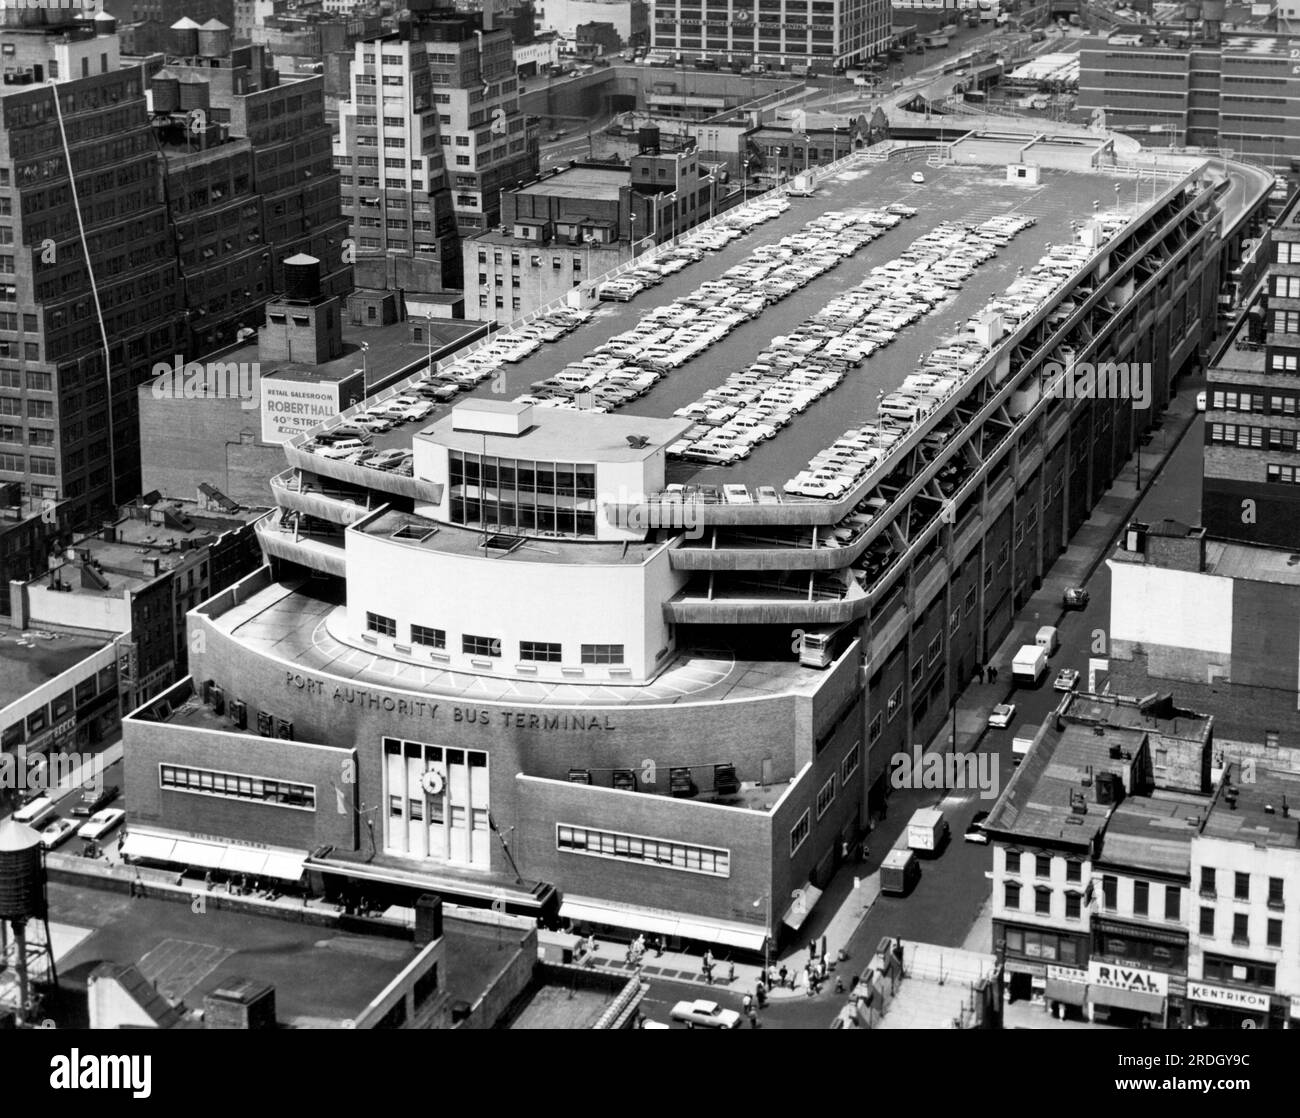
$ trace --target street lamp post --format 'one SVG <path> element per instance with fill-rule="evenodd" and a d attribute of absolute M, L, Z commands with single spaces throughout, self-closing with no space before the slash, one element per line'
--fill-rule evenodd
<path fill-rule="evenodd" d="M 361 345 L 361 350 L 363 366 L 363 399 L 369 399 L 368 366 L 367 354 L 370 347 L 368 343 L 363 342 Z"/>

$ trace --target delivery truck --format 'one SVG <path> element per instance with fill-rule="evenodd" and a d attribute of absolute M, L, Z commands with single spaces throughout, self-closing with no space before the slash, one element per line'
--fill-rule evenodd
<path fill-rule="evenodd" d="M 947 840 L 949 833 L 948 824 L 941 810 L 937 808 L 923 808 L 916 811 L 909 820 L 907 827 L 907 846 L 909 850 L 925 855 L 934 856 L 940 853 Z"/>
<path fill-rule="evenodd" d="M 1012 665 L 1013 680 L 1020 686 L 1036 686 L 1041 680 L 1047 668 L 1048 660 L 1047 650 L 1038 644 L 1023 645 L 1015 655 Z"/>
<path fill-rule="evenodd" d="M 1012 742 L 1012 752 L 1013 764 L 1017 765 L 1028 755 L 1040 728 L 1036 725 L 1026 723 L 1016 729 Z"/>
<path fill-rule="evenodd" d="M 914 853 L 910 850 L 900 847 L 890 851 L 882 862 L 880 869 L 880 889 L 883 894 L 899 896 L 907 896 L 920 876 L 920 864 Z"/>

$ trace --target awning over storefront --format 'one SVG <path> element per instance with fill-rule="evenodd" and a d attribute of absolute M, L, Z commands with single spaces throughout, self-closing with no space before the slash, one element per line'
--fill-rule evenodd
<path fill-rule="evenodd" d="M 172 861 L 172 852 L 175 845 L 175 839 L 167 836 L 151 834 L 130 830 L 122 842 L 120 848 L 120 854 L 132 858 L 168 862 Z"/>
<path fill-rule="evenodd" d="M 1045 995 L 1046 999 L 1074 1006 L 1082 1006 L 1088 1001 L 1088 991 L 1089 987 L 1085 984 L 1065 981 L 1057 978 L 1048 978 L 1046 982 Z"/>
<path fill-rule="evenodd" d="M 1165 1007 L 1165 998 L 1159 995 L 1139 991 L 1093 985 L 1089 987 L 1089 997 L 1094 1004 L 1132 1010 L 1146 1014 L 1163 1015 Z"/>
<path fill-rule="evenodd" d="M 122 853 L 128 857 L 179 865 L 293 882 L 301 879 L 307 853 L 288 850 L 275 850 L 152 832 L 130 828 L 122 846 Z"/>
<path fill-rule="evenodd" d="M 783 916 L 783 923 L 797 932 L 801 928 L 812 909 L 823 892 L 810 883 L 795 891 L 795 897 L 790 907 Z"/>
<path fill-rule="evenodd" d="M 729 922 L 717 921 L 670 912 L 579 897 L 566 897 L 560 906 L 559 917 L 577 922 L 615 927 L 635 931 L 757 951 L 762 950 L 766 937 L 763 929 Z"/>

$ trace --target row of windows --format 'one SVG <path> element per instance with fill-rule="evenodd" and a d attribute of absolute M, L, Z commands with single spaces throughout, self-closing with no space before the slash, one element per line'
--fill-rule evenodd
<path fill-rule="evenodd" d="M 1222 444 L 1261 449 L 1267 444 L 1267 449 L 1293 451 L 1297 449 L 1297 431 L 1254 427 L 1218 423 L 1209 425 L 1209 442 L 1213 444 Z"/>
<path fill-rule="evenodd" d="M 1168 920 L 1181 920 L 1181 888 L 1174 885 L 1166 885 L 1164 889 L 1164 918 Z M 1148 915 L 1150 907 L 1150 883 L 1143 881 L 1135 881 L 1133 893 L 1133 911 L 1135 915 Z M 1118 879 L 1111 875 L 1104 875 L 1102 879 L 1103 905 L 1107 911 L 1116 911 L 1118 907 Z"/>
<path fill-rule="evenodd" d="M 315 811 L 316 795 L 315 786 L 217 771 L 164 764 L 160 766 L 160 787 L 235 799 L 253 801 Z"/>
<path fill-rule="evenodd" d="M 1300 467 L 1277 464 L 1267 464 L 1266 469 L 1266 481 L 1270 483 L 1300 485 Z"/>
<path fill-rule="evenodd" d="M 520 641 L 518 658 L 522 661 L 558 663 L 562 662 L 562 643 L 556 642 Z M 624 660 L 624 644 L 581 644 L 580 649 L 580 662 L 584 664 L 622 664 Z M 502 644 L 499 638 L 464 633 L 462 637 L 462 652 L 467 655 L 498 658 L 502 655 Z M 410 627 L 410 643 L 445 651 L 447 636 L 446 631 L 413 623 Z M 393 639 L 397 637 L 397 623 L 395 618 L 366 611 L 366 628 L 370 633 Z"/>
<path fill-rule="evenodd" d="M 1250 915 L 1245 913 L 1233 913 L 1231 939 L 1235 945 L 1250 946 Z M 1216 910 L 1212 907 L 1204 906 L 1200 908 L 1199 923 L 1199 934 L 1206 937 L 1216 937 Z M 1283 943 L 1283 921 L 1278 918 L 1266 918 L 1266 946 L 1271 947 L 1281 947 Z"/>
<path fill-rule="evenodd" d="M 1228 391 L 1213 391 L 1210 404 L 1212 409 L 1295 416 L 1298 410 L 1296 395 L 1271 394 L 1266 398 L 1263 393 Z"/>
<path fill-rule="evenodd" d="M 1029 855 L 1019 851 L 1007 850 L 1004 854 L 1006 872 L 1027 875 L 1029 871 L 1027 863 Z M 1033 870 L 1036 877 L 1047 878 L 1051 877 L 1052 858 L 1048 855 L 1039 854 L 1033 856 L 1034 860 Z M 1075 859 L 1066 859 L 1066 881 L 1081 882 L 1083 862 Z"/>
<path fill-rule="evenodd" d="M 1051 899 L 1053 890 L 1046 886 L 1035 886 L 1033 890 L 1034 898 L 1033 910 L 1036 914 L 1051 915 Z M 1065 893 L 1065 919 L 1080 920 L 1082 913 L 1082 893 L 1068 889 Z M 1022 885 L 1018 882 L 1006 881 L 1004 885 L 1004 907 L 1009 910 L 1018 910 L 1021 906 Z"/>
<path fill-rule="evenodd" d="M 1235 871 L 1233 875 L 1233 899 L 1247 902 L 1252 900 L 1253 875 L 1247 872 Z M 1200 871 L 1199 891 L 1202 897 L 1218 897 L 1218 871 L 1215 867 L 1203 866 Z M 1276 877 L 1267 877 L 1267 903 L 1270 908 L 1282 908 L 1284 904 L 1284 879 Z"/>
<path fill-rule="evenodd" d="M 711 876 L 726 877 L 730 876 L 730 854 L 728 850 L 562 824 L 557 824 L 557 850 L 667 867 Z"/>

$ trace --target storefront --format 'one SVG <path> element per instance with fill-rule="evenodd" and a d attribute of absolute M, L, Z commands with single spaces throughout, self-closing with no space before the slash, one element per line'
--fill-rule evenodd
<path fill-rule="evenodd" d="M 1088 971 L 1088 1019 L 1132 1027 L 1165 1028 L 1166 1003 L 1168 992 L 1168 975 L 1155 971 L 1120 965 L 1095 959 L 1090 961 Z"/>
<path fill-rule="evenodd" d="M 1266 993 L 1189 981 L 1187 985 L 1187 998 L 1190 1008 L 1191 1026 L 1195 1028 L 1240 1028 L 1251 1029 L 1268 1027 L 1271 998 Z"/>
<path fill-rule="evenodd" d="M 1044 994 L 1049 1011 L 1061 1019 L 1082 1019 L 1086 1016 L 1089 997 L 1089 975 L 1087 970 L 1060 966 L 1048 966 Z"/>

